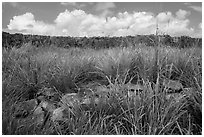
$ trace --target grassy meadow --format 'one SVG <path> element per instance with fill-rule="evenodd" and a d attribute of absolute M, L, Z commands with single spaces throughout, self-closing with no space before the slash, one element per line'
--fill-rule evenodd
<path fill-rule="evenodd" d="M 180 49 L 175 47 L 171 47 L 161 46 L 158 51 L 159 57 L 158 65 L 155 55 L 156 51 L 154 47 L 149 47 L 142 45 L 137 45 L 130 47 L 119 47 L 115 48 L 94 50 L 95 49 L 72 48 L 66 49 L 52 46 L 48 47 L 35 47 L 30 44 L 26 44 L 19 48 L 14 47 L 9 50 L 3 48 L 2 57 L 2 134 L 49 134 L 100 135 L 133 135 L 137 134 L 142 135 L 181 135 L 202 134 L 202 52 L 201 48 L 196 47 Z M 39 89 L 43 87 L 51 87 L 61 94 L 80 92 L 91 88 L 97 84 L 108 88 L 110 92 L 110 99 L 102 102 L 97 106 L 90 103 L 88 111 L 76 109 L 73 116 L 60 123 L 55 123 L 50 120 L 45 128 L 39 129 L 33 124 L 26 126 L 17 122 L 12 116 L 12 108 L 14 104 L 22 101 L 29 100 L 35 93 Z M 160 86 L 160 80 L 164 77 L 174 80 L 179 80 L 185 88 L 192 88 L 193 92 L 183 98 L 179 101 L 165 99 L 165 91 Z M 136 84 L 139 83 L 144 85 L 145 89 L 141 94 L 141 98 L 126 98 L 124 87 L 128 83 Z M 158 73 L 160 77 L 157 79 Z"/>

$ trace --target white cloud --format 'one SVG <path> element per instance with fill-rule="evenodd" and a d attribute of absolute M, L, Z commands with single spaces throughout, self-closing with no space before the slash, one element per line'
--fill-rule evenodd
<path fill-rule="evenodd" d="M 8 25 L 8 29 L 13 30 L 11 29 L 16 29 L 21 31 L 21 30 L 25 29 L 29 29 L 29 26 L 34 25 L 35 22 L 33 14 L 29 13 L 26 13 L 26 14 L 19 16 L 14 16 L 12 20 L 10 20 L 10 24 Z"/>
<path fill-rule="evenodd" d="M 199 28 L 202 29 L 202 23 L 203 22 L 199 23 Z"/>
<path fill-rule="evenodd" d="M 188 7 L 198 12 L 202 13 L 202 7 L 198 6 L 190 6 Z"/>
<path fill-rule="evenodd" d="M 197 33 L 196 29 L 189 27 L 190 21 L 187 17 L 188 14 L 190 14 L 189 12 L 182 10 L 177 11 L 174 16 L 171 12 L 165 12 L 159 13 L 156 17 L 153 13 L 147 12 L 135 12 L 131 13 L 127 12 L 119 13 L 115 16 L 110 17 L 106 17 L 97 15 L 89 14 L 82 10 L 78 10 L 70 11 L 66 10 L 59 14 L 52 24 L 44 23 L 43 21 L 39 21 L 35 20 L 33 13 L 27 13 L 19 16 L 15 16 L 10 20 L 10 24 L 8 25 L 8 29 L 11 30 L 23 31 L 23 32 L 35 34 L 57 35 L 72 36 L 109 36 L 107 35 L 114 36 L 119 36 L 134 35 L 141 34 L 139 35 L 148 34 L 154 34 L 157 20 L 158 18 L 159 30 L 162 32 L 164 32 L 173 36 L 187 35 L 192 36 L 202 36 L 195 33 Z"/>
<path fill-rule="evenodd" d="M 185 19 L 186 17 L 186 16 L 190 15 L 190 12 L 184 11 L 186 10 L 178 9 L 180 10 L 176 12 L 176 16 L 180 19 Z"/>
<path fill-rule="evenodd" d="M 202 23 L 203 22 L 199 23 L 197 27 L 198 29 L 197 28 L 196 33 L 193 34 L 193 37 L 197 37 L 201 38 L 202 36 Z"/>
<path fill-rule="evenodd" d="M 173 13 L 169 12 L 164 13 L 166 12 L 162 12 L 158 14 L 157 17 L 159 22 L 168 22 L 171 18 L 172 20 L 172 14 Z"/>
<path fill-rule="evenodd" d="M 14 16 L 13 19 L 10 20 L 10 24 L 8 25 L 7 25 L 9 30 L 15 30 L 22 31 L 26 33 L 43 34 L 51 34 L 49 33 L 48 32 L 48 31 L 52 31 L 54 28 L 55 27 L 49 24 L 45 24 L 44 22 L 40 21 L 35 21 L 34 16 L 32 13 L 27 13 L 25 14 L 24 14 L 20 16 Z"/>
<path fill-rule="evenodd" d="M 170 12 L 165 13 L 163 12 L 158 14 L 157 16 L 159 25 L 160 33 L 165 34 L 163 33 L 168 34 L 174 36 L 186 35 L 193 36 L 194 30 L 194 29 L 189 27 L 190 21 L 190 20 L 186 18 L 189 14 L 190 16 L 190 12 L 183 10 L 179 9 L 175 14 L 175 16 Z"/>

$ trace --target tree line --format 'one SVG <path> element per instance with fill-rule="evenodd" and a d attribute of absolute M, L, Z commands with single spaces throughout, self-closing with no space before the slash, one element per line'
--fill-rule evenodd
<path fill-rule="evenodd" d="M 139 44 L 143 44 L 147 46 L 153 46 L 157 45 L 158 37 L 159 39 L 160 44 L 167 46 L 177 47 L 182 48 L 187 48 L 195 46 L 200 47 L 202 47 L 202 38 L 192 38 L 188 36 L 174 37 L 172 37 L 168 35 L 138 35 L 134 36 L 118 37 L 74 37 L 66 36 L 68 37 L 60 36 L 53 36 L 31 35 L 24 35 L 19 33 L 13 34 L 8 33 L 6 32 L 2 32 L 2 46 L 8 48 L 17 47 L 17 48 L 22 46 L 22 45 L 26 43 L 30 43 L 34 46 L 38 47 L 43 46 L 56 46 L 66 48 L 74 47 L 99 49 L 104 48 L 121 47 L 134 46 Z"/>

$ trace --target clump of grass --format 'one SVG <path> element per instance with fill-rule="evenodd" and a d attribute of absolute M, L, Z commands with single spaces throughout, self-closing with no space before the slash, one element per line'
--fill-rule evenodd
<path fill-rule="evenodd" d="M 118 87 L 120 85 L 111 82 L 112 86 L 109 90 L 110 93 L 109 100 L 103 103 L 96 106 L 95 104 L 90 104 L 88 108 L 89 111 L 76 111 L 74 116 L 64 121 L 58 125 L 58 129 L 60 134 L 73 134 L 77 135 L 84 134 L 92 135 L 92 134 L 96 135 L 104 134 L 102 135 L 110 134 L 108 135 L 117 134 L 138 134 L 142 135 L 149 134 L 147 135 L 168 134 L 187 134 L 188 126 L 184 128 L 180 125 L 181 120 L 187 113 L 186 109 L 188 105 L 184 98 L 182 102 L 175 102 L 171 100 L 165 100 L 165 96 L 161 94 L 157 95 L 153 95 L 151 91 L 156 89 L 151 89 L 150 83 L 146 83 L 146 89 L 140 96 L 140 98 L 132 97 L 134 98 L 127 98 L 124 89 L 120 88 L 115 88 L 114 86 Z M 158 103 L 152 103 L 156 101 Z M 121 82 L 121 86 L 123 86 Z"/>

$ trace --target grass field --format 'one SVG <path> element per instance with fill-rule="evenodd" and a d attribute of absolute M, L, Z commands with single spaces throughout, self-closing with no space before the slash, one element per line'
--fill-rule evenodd
<path fill-rule="evenodd" d="M 195 47 L 182 49 L 170 47 L 160 47 L 158 52 L 159 56 L 159 64 L 156 63 L 155 51 L 155 47 L 147 47 L 143 45 L 137 45 L 133 47 L 121 47 L 109 49 L 104 49 L 96 50 L 92 49 L 72 48 L 66 49 L 54 47 L 35 47 L 29 44 L 26 44 L 19 48 L 13 48 L 10 50 L 3 49 L 2 54 L 2 108 L 3 117 L 2 124 L 2 134 L 75 134 L 79 135 L 83 134 L 94 135 L 138 134 L 142 135 L 169 134 L 173 135 L 182 134 L 186 135 L 193 134 L 201 134 L 202 130 L 202 52 L 201 48 Z M 36 92 L 43 87 L 50 87 L 62 95 L 75 92 L 79 93 L 89 89 L 96 84 L 101 85 L 108 88 L 110 94 L 108 99 L 102 98 L 103 101 L 97 106 L 93 103 L 89 103 L 88 110 L 74 109 L 74 114 L 65 120 L 60 122 L 55 122 L 48 120 L 45 127 L 40 129 L 34 124 L 24 124 L 20 123 L 12 117 L 12 110 L 14 105 L 20 102 L 34 98 Z M 177 101 L 171 99 L 167 100 L 165 97 L 165 91 L 159 85 L 164 77 L 173 80 L 178 80 L 186 88 L 191 88 L 193 92 L 190 92 L 188 96 L 184 96 L 181 100 Z M 125 87 L 127 83 L 144 85 L 144 89 L 139 98 L 135 97 L 127 98 Z M 156 80 L 159 73 L 159 81 Z"/>

